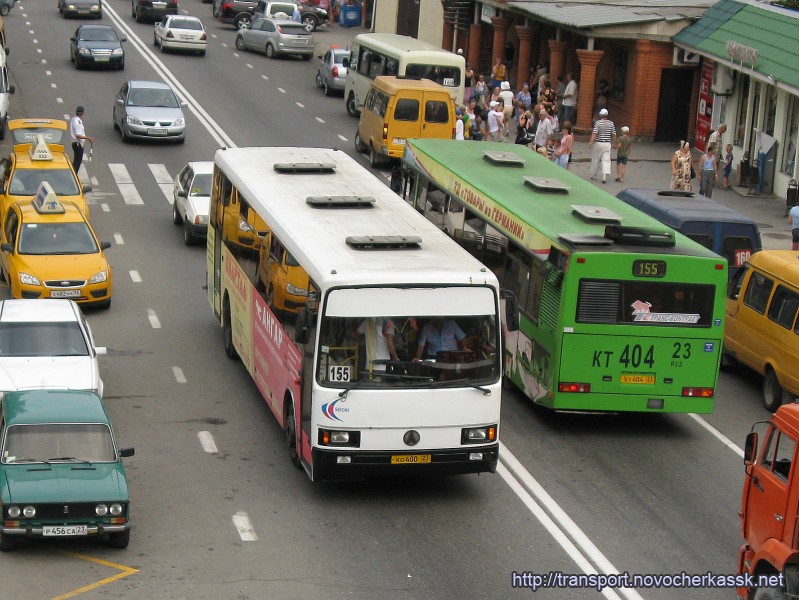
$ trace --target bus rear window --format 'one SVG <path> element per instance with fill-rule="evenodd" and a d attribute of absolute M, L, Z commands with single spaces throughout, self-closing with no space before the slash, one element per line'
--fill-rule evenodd
<path fill-rule="evenodd" d="M 710 327 L 712 323 L 715 291 L 713 285 L 646 281 L 622 281 L 582 279 L 579 288 L 576 321 L 580 323 L 650 325 Z"/>
<path fill-rule="evenodd" d="M 407 64 L 405 71 L 405 76 L 411 78 L 424 78 L 429 79 L 441 85 L 449 87 L 456 87 L 460 86 L 460 69 L 455 66 L 445 66 L 417 64 Z"/>

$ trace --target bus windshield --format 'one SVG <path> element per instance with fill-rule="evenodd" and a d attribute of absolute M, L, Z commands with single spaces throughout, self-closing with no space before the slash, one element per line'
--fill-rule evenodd
<path fill-rule="evenodd" d="M 329 295 L 320 330 L 320 358 L 318 364 L 317 379 L 321 385 L 346 387 L 355 383 L 362 387 L 423 386 L 459 386 L 495 382 L 500 374 L 496 309 L 489 288 L 446 288 L 416 289 L 363 288 L 332 291 Z M 450 301 L 440 302 L 447 295 Z"/>

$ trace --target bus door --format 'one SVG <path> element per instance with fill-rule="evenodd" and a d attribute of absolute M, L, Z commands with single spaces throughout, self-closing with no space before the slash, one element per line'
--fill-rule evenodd
<path fill-rule="evenodd" d="M 308 301 L 305 308 L 300 310 L 296 323 L 298 328 L 302 325 L 303 315 L 308 315 L 304 321 L 308 326 L 306 343 L 300 346 L 302 354 L 302 363 L 300 375 L 300 393 L 297 397 L 298 431 L 299 455 L 303 465 L 313 480 L 312 463 L 312 438 L 311 426 L 313 403 L 314 375 L 315 371 L 314 358 L 316 354 L 317 343 L 316 339 L 317 331 L 318 308 L 320 304 L 318 288 L 309 280 L 307 294 Z"/>
<path fill-rule="evenodd" d="M 213 273 L 212 282 L 207 282 L 208 288 L 209 302 L 212 306 L 216 315 L 220 314 L 221 307 L 222 249 L 225 219 L 225 209 L 230 200 L 232 193 L 232 186 L 229 181 L 221 171 L 216 171 L 214 179 L 211 207 L 211 212 L 209 219 L 212 232 L 212 246 L 211 250 L 213 263 L 213 271 L 207 271 Z"/>

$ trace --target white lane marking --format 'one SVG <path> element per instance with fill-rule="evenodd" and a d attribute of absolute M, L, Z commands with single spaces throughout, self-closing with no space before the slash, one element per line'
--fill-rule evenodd
<path fill-rule="evenodd" d="M 500 442 L 500 464 L 497 471 L 527 507 L 582 570 L 588 574 L 602 573 L 609 574 L 621 573 L 601 552 L 586 535 L 529 472 L 524 467 L 506 446 Z M 615 590 L 607 589 L 603 590 L 603 595 L 610 599 L 619 600 L 619 594 L 629 600 L 644 600 L 636 590 L 629 588 L 618 588 L 618 595 Z"/>
<path fill-rule="evenodd" d="M 248 63 L 246 63 L 246 67 L 252 69 L 254 68 L 252 64 Z"/>
<path fill-rule="evenodd" d="M 216 34 L 211 34 L 211 37 L 215 39 L 218 37 Z"/>
<path fill-rule="evenodd" d="M 246 513 L 242 511 L 238 511 L 232 518 L 233 523 L 237 530 L 242 541 L 256 541 L 257 537 L 253 529 L 250 521 Z"/>
<path fill-rule="evenodd" d="M 53 73 L 49 70 L 46 70 L 45 72 L 47 76 L 51 76 L 52 74 Z"/>
<path fill-rule="evenodd" d="M 115 233 L 114 236 L 115 243 L 118 245 L 124 245 L 124 240 L 120 233 Z"/>
<path fill-rule="evenodd" d="M 286 92 L 286 90 L 280 87 L 277 87 L 278 91 L 280 91 L 280 92 L 285 94 Z"/>
<path fill-rule="evenodd" d="M 212 435 L 209 431 L 200 431 L 196 434 L 204 451 L 208 453 L 214 454 L 218 453 L 218 449 L 215 443 L 214 439 Z"/>
<path fill-rule="evenodd" d="M 152 328 L 157 329 L 161 328 L 160 322 L 154 310 L 152 309 L 147 309 L 147 316 Z"/>
<path fill-rule="evenodd" d="M 105 212 L 110 212 L 110 208 L 108 204 L 106 203 L 101 203 L 100 206 L 102 211 Z"/>
<path fill-rule="evenodd" d="M 52 83 L 50 84 L 52 89 L 57 89 L 57 85 L 56 83 Z"/>
<path fill-rule="evenodd" d="M 337 137 L 341 140 L 345 142 L 349 141 L 347 140 L 349 139 L 340 134 L 338 134 Z"/>
<path fill-rule="evenodd" d="M 265 75 L 262 74 L 261 76 L 263 79 L 268 81 L 269 79 L 269 77 Z"/>
<path fill-rule="evenodd" d="M 91 176 L 90 179 L 90 181 L 93 187 L 95 187 L 99 186 L 99 181 L 96 176 Z"/>
<path fill-rule="evenodd" d="M 132 281 L 136 283 L 141 283 L 142 279 L 138 271 L 136 270 L 130 270 L 129 273 L 130 276 Z"/>
<path fill-rule="evenodd" d="M 63 99 L 61 97 L 57 97 L 56 99 L 57 103 L 63 103 Z"/>
<path fill-rule="evenodd" d="M 296 105 L 300 108 L 305 108 L 305 105 L 300 102 L 296 102 Z"/>
<path fill-rule="evenodd" d="M 173 202 L 173 192 L 174 182 L 172 177 L 169 173 L 164 164 L 160 164 L 148 163 L 148 166 L 166 199 L 171 205 Z"/>
<path fill-rule="evenodd" d="M 233 56 L 237 58 L 239 57 L 239 53 L 235 52 L 234 51 Z"/>
<path fill-rule="evenodd" d="M 316 117 L 316 120 L 320 123 L 325 123 L 324 119 L 320 118 L 321 117 Z"/>
<path fill-rule="evenodd" d="M 37 50 L 37 53 L 41 53 L 44 51 L 40 48 L 35 49 Z"/>
<path fill-rule="evenodd" d="M 144 203 L 135 186 L 125 165 L 120 163 L 109 163 L 108 166 L 123 198 L 126 204 L 133 205 L 143 205 Z"/>
<path fill-rule="evenodd" d="M 41 62 L 41 64 L 46 65 L 47 63 L 47 59 L 42 59 Z"/>
<path fill-rule="evenodd" d="M 173 374 L 177 383 L 186 383 L 187 381 L 185 376 L 181 368 L 177 366 L 172 367 Z"/>
<path fill-rule="evenodd" d="M 38 40 L 35 38 L 33 38 L 32 41 L 34 44 L 38 44 Z"/>
<path fill-rule="evenodd" d="M 739 446 L 700 416 L 694 413 L 688 413 L 689 416 L 712 435 L 722 442 L 725 446 L 742 458 L 744 457 L 744 451 Z"/>

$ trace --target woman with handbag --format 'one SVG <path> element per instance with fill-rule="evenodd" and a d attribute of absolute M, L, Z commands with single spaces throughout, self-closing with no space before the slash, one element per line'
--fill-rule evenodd
<path fill-rule="evenodd" d="M 671 169 L 672 173 L 671 186 L 672 190 L 686 191 L 691 192 L 692 188 L 691 180 L 694 175 L 694 171 L 690 143 L 686 141 L 680 141 L 680 147 L 673 155 L 671 161 Z"/>
<path fill-rule="evenodd" d="M 529 111 L 525 111 L 518 117 L 517 132 L 514 144 L 527 145 L 533 141 L 534 135 L 532 129 L 532 115 Z"/>

